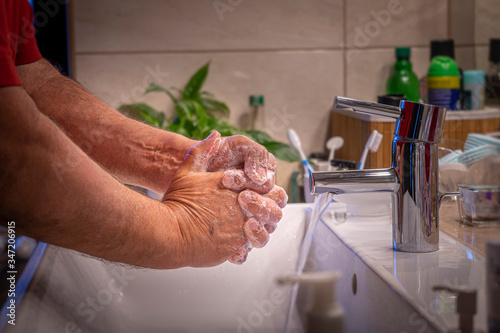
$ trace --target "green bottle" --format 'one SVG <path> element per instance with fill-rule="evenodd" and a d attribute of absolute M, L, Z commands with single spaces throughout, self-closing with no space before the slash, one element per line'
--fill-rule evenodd
<path fill-rule="evenodd" d="M 431 61 L 427 75 L 428 103 L 434 105 L 444 107 L 449 110 L 458 110 L 459 106 L 460 90 L 461 86 L 460 81 L 460 71 L 455 61 L 451 58 L 447 56 L 435 56 Z"/>
<path fill-rule="evenodd" d="M 412 65 L 409 60 L 410 56 L 410 47 L 398 47 L 395 51 L 397 60 L 394 66 L 394 69 L 391 75 L 387 80 L 386 89 L 387 94 L 401 94 L 405 95 L 406 99 L 413 102 L 419 102 L 419 81 L 412 69 Z"/>

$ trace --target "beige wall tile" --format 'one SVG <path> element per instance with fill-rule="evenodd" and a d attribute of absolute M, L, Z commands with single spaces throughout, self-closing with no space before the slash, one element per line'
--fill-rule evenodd
<path fill-rule="evenodd" d="M 489 45 L 489 38 L 500 38 L 500 2 L 497 0 L 476 0 L 476 15 L 475 34 L 475 38 L 476 44 L 485 45 Z"/>
<path fill-rule="evenodd" d="M 486 73 L 488 73 L 490 64 L 489 59 L 489 46 L 477 46 L 476 48 L 475 46 L 475 51 L 476 69 L 482 70 Z"/>
<path fill-rule="evenodd" d="M 145 100 L 162 110 L 171 110 L 171 105 L 165 96 L 157 94 L 141 98 L 141 94 L 150 82 L 156 82 L 166 87 L 176 86 L 181 88 L 193 73 L 211 58 L 211 67 L 205 89 L 212 92 L 221 100 L 227 102 L 232 112 L 231 121 L 236 123 L 249 112 L 248 98 L 249 94 L 263 94 L 265 98 L 266 126 L 264 130 L 277 140 L 287 143 L 286 130 L 292 126 L 299 134 L 306 154 L 315 151 L 323 151 L 328 134 L 329 112 L 334 96 L 342 94 L 343 86 L 343 64 L 341 51 L 291 52 L 283 52 L 176 54 L 94 55 L 80 55 L 76 57 L 77 79 L 87 88 L 108 103 L 115 107 L 122 103 Z M 280 177 L 288 180 L 290 175 L 283 172 Z"/>
<path fill-rule="evenodd" d="M 121 1 L 75 0 L 75 24 L 76 52 L 123 52 L 136 51 L 141 52 L 162 51 L 209 50 L 275 49 L 339 47 L 342 36 L 342 0 L 313 0 L 309 1 L 291 0 L 268 1 L 262 0 L 194 0 L 186 1 L 164 0 L 125 0 Z M 230 9 L 217 12 L 213 3 L 218 3 Z"/>
<path fill-rule="evenodd" d="M 378 95 L 385 94 L 385 86 L 395 61 L 395 52 L 393 48 L 386 48 L 382 49 L 373 49 L 361 50 L 356 54 L 352 54 L 351 61 L 347 61 L 346 86 L 346 93 L 347 97 L 372 101 L 376 101 Z M 411 48 L 411 60 L 415 74 L 420 78 L 426 74 L 429 63 L 429 48 Z"/>
<path fill-rule="evenodd" d="M 450 7 L 450 36 L 454 41 L 456 46 L 463 45 L 474 45 L 475 41 L 475 4 L 476 0 L 453 0 L 449 1 Z"/>
<path fill-rule="evenodd" d="M 459 67 L 463 70 L 472 70 L 476 69 L 476 59 L 475 48 L 471 46 L 469 47 L 455 47 L 455 59 Z"/>
<path fill-rule="evenodd" d="M 394 46 L 428 46 L 431 39 L 444 39 L 447 35 L 447 0 L 423 0 L 419 1 L 405 0 L 348 0 L 346 4 L 347 47 L 362 49 L 369 47 Z"/>

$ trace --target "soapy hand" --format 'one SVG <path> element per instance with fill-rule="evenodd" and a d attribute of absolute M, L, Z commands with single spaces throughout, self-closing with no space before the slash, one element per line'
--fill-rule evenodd
<path fill-rule="evenodd" d="M 243 170 L 227 170 L 222 179 L 222 183 L 226 188 L 237 191 L 243 191 L 239 194 L 238 201 L 246 216 L 249 220 L 245 226 L 245 231 L 253 247 L 263 247 L 269 238 L 268 233 L 272 233 L 276 228 L 276 223 L 281 219 L 282 215 L 281 209 L 285 207 L 288 199 L 286 192 L 281 187 L 274 185 L 274 173 L 269 172 L 269 179 L 264 184 L 260 185 L 256 184 L 247 176 Z M 250 230 L 258 231 L 260 236 L 257 240 L 254 233 L 253 235 Z M 273 186 L 271 190 L 263 195 L 258 193 L 264 193 L 269 186 Z M 266 234 L 263 232 L 262 227 L 266 230 Z"/>
<path fill-rule="evenodd" d="M 266 185 L 261 187 L 262 193 L 270 192 L 274 185 L 274 172 L 276 171 L 277 165 L 275 157 L 267 151 L 267 149 L 261 145 L 244 136 L 238 135 L 227 137 L 221 138 L 221 142 L 218 150 L 208 165 L 207 171 L 216 171 L 232 169 L 243 169 L 249 180 L 258 185 Z M 272 175 L 272 182 L 269 181 L 270 172 Z"/>
<path fill-rule="evenodd" d="M 229 261 L 238 264 L 243 263 L 252 247 L 263 247 L 269 239 L 269 234 L 276 230 L 276 223 L 281 218 L 281 209 L 275 209 L 276 204 L 269 204 L 269 200 L 274 200 L 282 209 L 286 205 L 287 196 L 283 188 L 275 186 L 275 172 L 277 167 L 276 158 L 261 145 L 244 136 L 238 135 L 222 138 L 221 145 L 209 165 L 208 171 L 235 169 L 229 170 L 224 174 L 223 184 L 226 188 L 238 191 L 253 190 L 240 194 L 239 202 L 248 219 L 245 225 L 245 232 L 250 242 L 241 248 Z M 268 218 L 276 222 L 267 223 Z M 269 193 L 264 196 L 258 194 Z"/>
<path fill-rule="evenodd" d="M 229 259 L 233 262 L 244 262 L 252 244 L 257 247 L 264 246 L 269 237 L 268 230 L 272 230 L 281 216 L 281 209 L 277 202 L 283 201 L 283 193 L 277 188 L 262 196 L 253 191 L 247 190 L 240 192 L 227 188 L 223 184 L 223 177 L 227 179 L 229 171 L 205 172 L 209 170 L 214 157 L 219 156 L 221 147 L 225 146 L 219 133 L 215 132 L 205 140 L 191 148 L 182 165 L 178 170 L 163 200 L 170 213 L 177 221 L 182 243 L 180 255 L 186 265 L 197 267 L 217 265 Z M 251 186 L 264 186 L 269 180 L 256 184 L 241 170 L 245 180 Z M 265 222 L 268 227 L 264 227 L 259 219 Z M 254 216 L 247 219 L 250 214 Z"/>
<path fill-rule="evenodd" d="M 208 170 L 225 170 L 229 168 L 236 168 L 225 172 L 222 183 L 226 188 L 237 191 L 245 191 L 240 193 L 238 201 L 245 212 L 247 220 L 244 227 L 245 232 L 249 240 L 229 261 L 236 264 L 240 264 L 244 262 L 253 246 L 259 248 L 265 246 L 269 239 L 269 233 L 273 233 L 282 215 L 281 208 L 285 208 L 288 198 L 286 193 L 281 187 L 275 186 L 275 173 L 277 166 L 276 159 L 262 146 L 243 136 L 222 137 L 222 142 L 218 152 L 214 156 L 211 161 Z"/>

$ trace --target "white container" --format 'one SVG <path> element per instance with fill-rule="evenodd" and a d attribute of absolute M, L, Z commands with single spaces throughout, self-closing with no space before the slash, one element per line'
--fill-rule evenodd
<path fill-rule="evenodd" d="M 311 286 L 313 292 L 312 302 L 307 312 L 307 322 L 306 333 L 342 333 L 344 330 L 344 312 L 336 298 L 336 284 L 340 276 L 340 272 L 323 271 L 325 272 L 309 272 L 298 275 L 292 275 L 283 277 L 277 280 L 279 284 L 289 284 L 298 283 Z"/>
<path fill-rule="evenodd" d="M 468 110 L 480 110 L 484 109 L 485 93 L 485 76 L 484 71 L 480 70 L 472 70 L 468 71 L 463 71 L 463 88 L 465 96 L 465 101 L 463 109 Z"/>

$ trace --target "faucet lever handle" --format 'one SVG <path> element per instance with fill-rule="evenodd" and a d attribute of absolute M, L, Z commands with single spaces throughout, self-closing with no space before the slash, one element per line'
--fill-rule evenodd
<path fill-rule="evenodd" d="M 334 102 L 334 107 L 338 109 L 351 109 L 356 112 L 361 113 L 387 117 L 397 119 L 399 119 L 401 113 L 401 109 L 399 107 L 366 101 L 362 101 L 354 99 L 338 96 L 336 96 Z"/>

